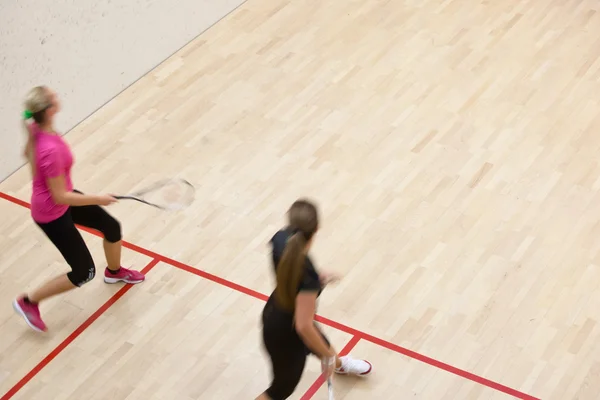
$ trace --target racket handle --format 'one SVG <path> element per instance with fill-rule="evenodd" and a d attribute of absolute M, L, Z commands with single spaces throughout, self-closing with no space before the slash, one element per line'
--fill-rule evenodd
<path fill-rule="evenodd" d="M 335 400 L 334 395 L 333 388 L 332 379 L 330 376 L 327 380 L 328 390 L 328 399 L 331 400 Z"/>

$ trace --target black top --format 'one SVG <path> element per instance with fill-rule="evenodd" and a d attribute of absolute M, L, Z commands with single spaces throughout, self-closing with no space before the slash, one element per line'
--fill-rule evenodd
<path fill-rule="evenodd" d="M 304 291 L 318 291 L 317 297 L 322 293 L 322 286 L 317 272 L 314 265 L 308 256 L 306 256 L 305 267 L 303 276 L 300 281 L 297 291 L 297 293 Z M 274 271 L 276 272 L 279 262 L 283 254 L 288 239 L 291 235 L 290 231 L 286 229 L 282 229 L 275 234 L 270 241 L 272 248 L 272 256 Z"/>

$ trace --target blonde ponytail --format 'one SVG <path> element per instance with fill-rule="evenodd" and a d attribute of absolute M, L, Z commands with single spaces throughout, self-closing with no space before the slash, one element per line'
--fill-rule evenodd
<path fill-rule="evenodd" d="M 26 120 L 23 120 L 22 125 L 23 123 L 23 128 L 26 135 L 26 143 L 23 151 L 23 155 L 26 159 L 29 164 L 31 169 L 32 177 L 35 175 L 35 144 L 33 132 L 33 128 L 28 124 Z"/>
<path fill-rule="evenodd" d="M 35 142 L 34 127 L 27 122 L 32 119 L 38 124 L 43 122 L 45 117 L 45 111 L 51 104 L 49 97 L 48 90 L 43 86 L 37 86 L 30 90 L 25 100 L 25 110 L 23 116 L 22 126 L 26 135 L 26 143 L 23 151 L 23 155 L 31 166 L 32 178 L 35 174 L 36 167 L 35 164 Z"/>

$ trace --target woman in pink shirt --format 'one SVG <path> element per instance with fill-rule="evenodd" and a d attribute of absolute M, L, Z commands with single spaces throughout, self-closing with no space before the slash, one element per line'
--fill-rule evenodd
<path fill-rule="evenodd" d="M 70 272 L 54 278 L 28 294 L 19 297 L 13 303 L 15 310 L 22 315 L 30 327 L 37 331 L 47 331 L 46 325 L 41 318 L 38 305 L 41 301 L 53 296 L 81 286 L 95 277 L 95 264 L 85 243 L 75 224 L 80 225 L 100 231 L 104 237 L 104 248 L 107 264 L 104 275 L 104 282 L 109 283 L 125 282 L 130 283 L 140 283 L 146 278 L 139 272 L 121 267 L 121 230 L 120 223 L 99 206 L 107 206 L 117 201 L 110 195 L 86 195 L 74 189 L 71 179 L 71 170 L 73 163 L 73 156 L 68 145 L 53 127 L 54 116 L 60 111 L 60 105 L 55 93 L 46 87 L 36 87 L 30 91 L 25 103 L 26 108 L 24 125 L 29 136 L 25 151 L 25 155 L 31 166 L 33 178 L 31 204 L 31 214 L 33 219 L 59 251 L 71 268 Z M 30 125 L 26 122 L 30 119 L 34 119 Z"/>

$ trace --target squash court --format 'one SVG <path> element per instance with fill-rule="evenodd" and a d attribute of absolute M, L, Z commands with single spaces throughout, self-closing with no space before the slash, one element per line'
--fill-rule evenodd
<path fill-rule="evenodd" d="M 22 168 L 0 184 L 0 400 L 140 400 L 253 399 L 269 385 L 270 369 L 260 338 L 260 312 L 274 285 L 267 242 L 284 221 L 286 209 L 296 198 L 308 196 L 320 205 L 323 223 L 312 253 L 318 267 L 342 273 L 342 282 L 325 290 L 319 301 L 320 322 L 335 347 L 372 361 L 375 372 L 365 380 L 334 376 L 336 399 L 536 399 L 600 399 L 600 167 L 597 160 L 600 146 L 600 12 L 593 1 L 435 1 L 249 0 L 98 110 L 65 136 L 77 158 L 73 177 L 78 189 L 92 193 L 122 193 L 159 178 L 183 177 L 197 186 L 196 202 L 182 212 L 168 213 L 125 200 L 108 209 L 121 221 L 125 240 L 124 265 L 147 272 L 147 280 L 138 286 L 106 285 L 98 277 L 84 287 L 49 300 L 42 308 L 50 332 L 33 333 L 10 307 L 14 296 L 69 268 L 32 221 L 27 208 L 31 189 L 29 168 Z M 312 358 L 292 399 L 327 399 L 327 388 L 319 378 L 320 364 Z M 99 269 L 104 267 L 101 240 L 88 231 L 83 233 Z"/>

